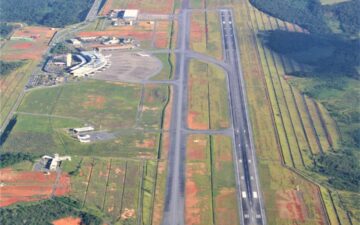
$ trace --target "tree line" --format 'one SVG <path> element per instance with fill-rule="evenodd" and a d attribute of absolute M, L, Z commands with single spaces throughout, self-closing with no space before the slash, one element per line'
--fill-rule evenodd
<path fill-rule="evenodd" d="M 0 5 L 0 22 L 23 22 L 29 24 L 35 24 L 47 26 L 52 27 L 63 27 L 67 25 L 77 23 L 85 19 L 88 12 L 93 4 L 94 0 L 75 0 L 77 1 L 69 0 L 19 0 L 15 1 L 2 1 Z"/>

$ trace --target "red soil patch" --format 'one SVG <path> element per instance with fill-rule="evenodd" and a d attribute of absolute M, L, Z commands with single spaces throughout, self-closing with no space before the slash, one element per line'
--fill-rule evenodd
<path fill-rule="evenodd" d="M 46 50 L 48 46 L 48 43 L 56 31 L 46 27 L 38 27 L 31 26 L 27 27 L 24 27 L 20 29 L 16 30 L 11 39 L 4 44 L 3 51 L 1 55 L 1 59 L 10 60 L 32 59 L 37 60 L 41 59 L 42 55 Z M 25 39 L 32 39 L 30 40 L 23 40 Z"/>
<path fill-rule="evenodd" d="M 140 41 L 149 40 L 151 40 L 152 34 L 152 32 L 146 31 L 136 31 L 132 30 L 126 31 L 117 30 L 115 31 L 95 31 L 85 32 L 81 32 L 77 35 L 80 37 L 84 37 L 103 36 L 112 36 L 127 37 L 131 37 L 135 38 Z"/>
<path fill-rule="evenodd" d="M 133 8 L 140 9 L 141 12 L 144 13 L 152 13 L 167 14 L 172 13 L 173 3 L 174 5 L 174 0 L 145 0 L 133 0 L 128 3 L 127 8 L 129 9 Z"/>
<path fill-rule="evenodd" d="M 32 45 L 32 43 L 28 42 L 24 43 L 21 43 L 12 45 L 13 48 L 16 49 L 27 49 L 31 47 Z"/>
<path fill-rule="evenodd" d="M 55 182 L 56 178 L 56 173 L 52 173 L 49 175 L 45 175 L 41 172 L 22 172 L 14 171 L 11 169 L 8 168 L 0 170 L 0 183 L 4 184 L 0 188 L 0 207 L 8 206 L 17 202 L 35 201 L 43 199 L 49 198 L 53 190 L 53 186 Z M 70 177 L 67 175 L 62 175 L 55 191 L 55 195 L 59 196 L 67 194 L 70 190 Z"/>
<path fill-rule="evenodd" d="M 187 120 L 189 128 L 192 129 L 203 130 L 208 129 L 208 124 L 206 124 L 200 123 L 195 120 L 197 120 L 196 118 L 198 115 L 198 113 L 194 112 L 190 112 L 189 111 Z"/>
<path fill-rule="evenodd" d="M 206 189 L 203 185 L 199 186 L 196 182 L 196 176 L 201 175 L 205 175 L 206 171 L 206 167 L 205 163 L 195 162 L 197 163 L 187 163 L 186 173 L 185 196 L 185 224 L 189 225 L 196 224 L 201 224 L 205 223 L 202 220 L 203 214 L 209 213 L 210 208 L 209 207 L 209 201 L 208 196 L 204 197 L 204 193 L 200 193 Z"/>
<path fill-rule="evenodd" d="M 192 18 L 191 21 L 190 38 L 191 42 L 201 42 L 203 39 L 203 35 L 205 34 L 205 30 L 204 25 L 199 23 Z"/>
<path fill-rule="evenodd" d="M 155 41 L 155 47 L 158 48 L 167 48 L 169 44 L 169 42 L 168 38 L 161 38 L 157 37 Z"/>
<path fill-rule="evenodd" d="M 279 216 L 284 219 L 289 219 L 294 220 L 300 222 L 304 222 L 307 217 L 307 212 L 305 204 L 302 196 L 302 192 L 293 190 L 287 190 L 285 191 L 277 191 L 276 203 L 278 211 L 279 211 Z"/>
<path fill-rule="evenodd" d="M 103 7 L 103 11 L 102 9 L 101 15 L 104 16 L 109 14 L 112 8 L 113 0 L 107 0 L 104 6 Z"/>
<path fill-rule="evenodd" d="M 65 217 L 67 218 L 63 218 L 53 221 L 53 225 L 80 225 L 81 223 L 81 218 Z"/>
<path fill-rule="evenodd" d="M 155 196 L 153 213 L 152 220 L 152 224 L 155 225 L 160 225 L 162 221 L 161 222 L 162 218 L 164 205 L 164 196 L 162 192 L 161 194 L 161 187 L 160 181 L 156 187 L 156 191 Z M 165 161 L 160 161 L 158 165 L 158 177 L 160 177 L 165 171 L 167 167 L 167 165 Z"/>
<path fill-rule="evenodd" d="M 173 97 L 172 93 L 173 89 L 170 87 L 171 88 L 170 91 L 170 96 L 169 96 L 170 98 L 165 110 L 164 120 L 163 129 L 168 130 L 170 129 L 171 122 L 172 108 L 173 101 Z"/>
<path fill-rule="evenodd" d="M 206 160 L 206 149 L 208 141 L 206 138 L 206 136 L 189 136 L 187 144 L 187 159 L 190 160 Z"/>
<path fill-rule="evenodd" d="M 215 214 L 216 224 L 226 225 L 230 225 L 234 224 L 236 223 L 234 222 L 238 220 L 236 212 L 234 209 L 229 207 L 229 202 L 235 201 L 235 205 L 236 203 L 236 192 L 234 188 L 225 188 L 221 189 L 219 194 L 216 197 L 215 202 L 216 200 L 215 209 Z"/>
<path fill-rule="evenodd" d="M 196 184 L 192 179 L 193 179 L 194 172 L 191 167 L 191 164 L 188 164 L 186 172 L 186 182 L 185 189 L 186 193 L 185 198 L 185 214 L 186 224 L 199 224 L 201 221 L 200 213 L 201 211 L 199 203 L 198 194 L 198 188 Z"/>
<path fill-rule="evenodd" d="M 229 150 L 226 149 L 226 150 L 215 151 L 217 152 L 217 161 L 223 161 L 227 162 L 232 161 L 232 151 L 231 149 Z M 221 144 L 223 141 L 225 137 L 223 136 L 216 135 L 214 136 L 213 136 L 215 140 L 215 143 L 218 143 L 218 148 L 224 147 Z M 230 145 L 229 148 L 232 148 L 232 145 Z M 224 146 L 228 147 L 227 145 Z"/>
<path fill-rule="evenodd" d="M 145 140 L 141 141 L 143 142 L 137 141 L 136 146 L 136 147 L 143 148 L 151 148 L 155 147 L 155 140 L 151 139 L 149 139 Z"/>
<path fill-rule="evenodd" d="M 135 216 L 135 209 L 131 209 L 125 208 L 122 214 L 121 213 L 121 218 L 123 219 L 134 218 Z"/>
<path fill-rule="evenodd" d="M 95 107 L 97 109 L 103 109 L 105 104 L 106 100 L 104 96 L 93 95 L 89 95 L 86 97 L 88 97 L 87 101 L 83 102 L 82 106 L 87 108 L 88 107 Z"/>

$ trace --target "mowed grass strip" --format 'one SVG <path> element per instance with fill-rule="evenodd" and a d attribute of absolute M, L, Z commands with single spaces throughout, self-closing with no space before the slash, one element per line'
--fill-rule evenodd
<path fill-rule="evenodd" d="M 0 79 L 0 86 L 1 90 L 0 101 L 1 105 L 0 110 L 0 125 L 2 126 L 6 118 L 10 112 L 17 100 L 20 95 L 24 89 L 30 75 L 30 73 L 34 68 L 37 62 L 33 61 L 28 61 L 23 65 L 19 68 L 14 71 L 10 74 Z"/>
<path fill-rule="evenodd" d="M 17 121 L 9 136 L 2 147 L 3 151 L 10 152 L 16 152 L 20 151 L 29 152 L 40 154 L 50 154 L 54 153 L 84 156 L 122 157 L 137 158 L 154 158 L 157 154 L 157 145 L 160 133 L 150 133 L 140 132 L 136 130 L 121 130 L 121 134 L 113 139 L 105 141 L 100 141 L 88 144 L 80 143 L 77 139 L 73 138 L 69 135 L 67 130 L 70 128 L 83 126 L 85 122 L 70 118 L 61 118 L 45 116 L 18 114 Z"/>
<path fill-rule="evenodd" d="M 212 186 L 210 156 L 210 140 L 208 135 L 189 135 L 187 141 L 186 161 L 185 178 L 185 223 L 195 225 L 206 225 L 213 224 Z"/>
<path fill-rule="evenodd" d="M 314 100 L 311 99 L 307 96 L 305 96 L 305 103 L 307 106 L 309 110 L 310 115 L 311 115 L 316 132 L 321 144 L 322 148 L 323 151 L 326 152 L 330 150 L 330 145 L 326 136 L 326 134 L 322 126 L 321 121 L 317 112 Z"/>
<path fill-rule="evenodd" d="M 321 194 L 326 210 L 330 223 L 330 224 L 335 225 L 341 225 L 340 221 L 339 221 L 337 212 L 332 200 L 331 193 L 324 187 L 320 187 Z"/>
<path fill-rule="evenodd" d="M 220 68 L 194 60 L 190 62 L 188 98 L 188 126 L 192 129 L 218 129 L 227 128 L 229 125 L 229 115 L 226 78 L 223 71 Z"/>
<path fill-rule="evenodd" d="M 103 207 L 104 199 L 106 195 L 107 186 L 108 172 L 110 165 L 110 160 L 108 159 L 106 160 L 94 159 L 92 163 L 93 168 L 92 170 L 91 179 L 88 186 L 86 198 L 84 202 L 85 202 L 85 206 L 90 208 L 94 208 L 98 210 L 103 210 Z"/>
<path fill-rule="evenodd" d="M 125 179 L 124 181 L 126 170 L 126 161 L 124 160 L 112 160 L 111 164 L 111 168 L 108 180 L 108 184 L 105 202 L 104 206 L 103 211 L 108 214 L 113 218 L 115 219 L 120 215 L 121 205 L 121 200 Z"/>
<path fill-rule="evenodd" d="M 168 99 L 169 89 L 169 85 L 145 85 L 144 90 L 143 102 L 142 102 L 139 110 L 141 110 L 139 115 L 140 117 L 138 126 L 145 128 L 149 128 L 160 129 L 162 117 L 162 112 Z"/>
<path fill-rule="evenodd" d="M 130 127 L 134 125 L 137 108 L 140 97 L 140 86 L 136 85 L 122 84 L 123 83 L 116 84 L 99 81 L 86 81 L 79 83 L 75 83 L 49 89 L 34 90 L 28 93 L 19 108 L 19 111 L 31 113 L 50 113 L 56 115 L 73 117 L 85 120 L 94 125 L 99 127 L 111 129 L 125 127 Z"/>
<path fill-rule="evenodd" d="M 122 199 L 122 205 L 121 212 L 118 218 L 118 220 L 123 221 L 127 219 L 131 219 L 135 220 L 139 215 L 138 207 L 139 199 L 139 194 L 141 189 L 140 186 L 140 180 L 142 179 L 140 171 L 141 171 L 140 164 L 139 162 L 132 161 L 128 161 L 127 165 L 127 169 L 125 181 L 124 191 Z"/>
<path fill-rule="evenodd" d="M 256 38 L 256 46 L 259 53 L 259 60 L 261 64 L 265 79 L 265 82 L 267 87 L 269 99 L 274 116 L 274 123 L 276 127 L 276 132 L 278 136 L 280 148 L 282 152 L 282 156 L 285 164 L 292 166 L 293 162 L 291 156 L 289 141 L 288 141 L 284 125 L 283 120 L 280 109 L 280 104 L 277 97 L 277 93 L 274 88 L 273 80 L 271 76 L 271 72 L 269 66 L 267 62 L 264 48 L 262 48 L 262 44 L 258 38 Z M 253 10 L 249 10 L 249 13 L 253 21 L 254 29 L 260 29 L 259 25 L 253 12 Z"/>
<path fill-rule="evenodd" d="M 281 125 L 281 120 L 274 90 L 270 89 L 271 81 L 266 63 L 264 63 L 264 52 L 259 46 L 259 41 L 255 38 L 256 34 L 253 30 L 249 29 L 249 24 L 256 28 L 255 18 L 252 12 L 252 6 L 245 1 L 235 7 L 235 19 L 238 30 L 242 35 L 238 36 L 242 63 L 248 96 L 251 119 L 254 131 L 254 137 L 257 153 L 260 177 L 261 181 L 263 194 L 265 201 L 265 207 L 267 218 L 269 224 L 286 224 L 301 223 L 305 224 L 326 223 L 321 212 L 321 202 L 315 186 L 300 177 L 282 166 L 279 162 L 278 146 L 284 148 L 283 144 L 286 140 Z M 277 145 L 276 139 L 278 138 L 280 146 Z"/>
<path fill-rule="evenodd" d="M 285 134 L 289 144 L 290 150 L 290 155 L 292 163 L 289 165 L 298 168 L 302 168 L 303 166 L 301 156 L 299 153 L 299 148 L 297 138 L 294 132 L 293 125 L 289 111 L 287 102 L 284 91 L 282 82 L 279 76 L 278 68 L 276 64 L 272 53 L 270 50 L 263 46 L 265 54 L 265 60 L 267 61 L 267 65 L 270 71 L 270 76 L 272 80 L 271 84 L 274 86 L 272 87 L 276 93 L 277 100 L 281 114 L 283 126 L 284 126 Z M 256 17 L 257 23 L 262 25 L 265 30 L 269 30 L 272 28 L 268 24 L 264 23 L 264 21 L 259 11 L 255 11 L 257 12 Z"/>
<path fill-rule="evenodd" d="M 141 213 L 142 219 L 141 217 L 142 224 L 152 224 L 153 206 L 154 197 L 155 193 L 155 187 L 157 168 L 156 162 L 152 161 L 146 161 L 144 165 L 143 176 L 142 190 L 141 199 L 141 204 L 142 215 Z"/>
<path fill-rule="evenodd" d="M 215 58 L 220 59 L 222 58 L 222 46 L 221 37 L 220 24 L 217 12 L 194 12 L 191 14 L 190 41 L 190 45 L 192 50 L 203 54 L 209 55 Z"/>
<path fill-rule="evenodd" d="M 233 153 L 232 148 L 233 146 L 231 137 L 217 135 L 212 137 L 212 156 L 213 186 L 214 218 L 215 224 L 222 225 L 226 225 L 239 224 L 239 220 L 237 198 L 237 191 L 236 189 L 233 159 Z"/>

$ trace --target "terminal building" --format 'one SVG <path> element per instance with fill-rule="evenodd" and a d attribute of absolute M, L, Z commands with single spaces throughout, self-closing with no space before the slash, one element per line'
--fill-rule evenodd
<path fill-rule="evenodd" d="M 76 57 L 79 61 L 80 59 L 80 63 L 68 69 L 68 72 L 76 77 L 85 77 L 83 76 L 94 74 L 95 72 L 100 70 L 104 68 L 108 63 L 108 61 L 106 57 L 99 52 L 95 51 L 84 51 L 79 54 L 75 54 L 74 57 Z"/>

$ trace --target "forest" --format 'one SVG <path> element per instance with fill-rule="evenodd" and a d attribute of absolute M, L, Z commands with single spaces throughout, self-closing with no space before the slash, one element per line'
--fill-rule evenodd
<path fill-rule="evenodd" d="M 15 1 L 2 1 L 0 5 L 0 22 L 23 22 L 32 25 L 40 25 L 52 27 L 63 27 L 67 25 L 77 23 L 84 20 L 86 16 L 94 1 L 95 0 L 78 0 L 74 1 L 70 0 L 19 0 Z"/>
<path fill-rule="evenodd" d="M 17 68 L 23 65 L 23 61 L 8 62 L 0 60 L 0 77 L 8 75 L 8 74 Z"/>
<path fill-rule="evenodd" d="M 13 26 L 7 23 L 0 23 L 0 38 L 4 38 L 8 36 L 12 31 L 13 30 Z"/>
<path fill-rule="evenodd" d="M 322 6 L 319 0 L 299 0 L 295 1 L 291 0 L 250 0 L 251 3 L 257 8 L 275 17 L 297 24 L 313 33 L 328 33 L 332 31 L 324 20 L 325 15 L 331 15 L 329 19 L 339 20 L 340 26 L 345 35 L 359 35 L 360 27 L 360 13 L 357 12 L 360 8 L 360 0 L 353 0 L 337 4 Z"/>
<path fill-rule="evenodd" d="M 0 168 L 4 168 L 15 164 L 24 161 L 28 161 L 33 162 L 34 159 L 38 157 L 38 156 L 28 153 L 19 152 L 17 153 L 1 153 L 0 156 Z"/>
<path fill-rule="evenodd" d="M 358 11 L 360 7 L 360 0 L 354 0 L 336 4 L 322 5 L 319 0 L 299 0 L 295 1 L 289 0 L 249 0 L 255 7 L 275 17 L 297 24 L 311 32 L 309 33 L 291 32 L 278 30 L 262 32 L 258 34 L 265 45 L 270 49 L 286 57 L 295 61 L 301 65 L 300 71 L 295 71 L 289 74 L 298 78 L 309 78 L 310 82 L 305 79 L 298 79 L 289 83 L 300 85 L 303 93 L 321 102 L 327 109 L 336 122 L 342 136 L 341 145 L 333 152 L 316 157 L 313 171 L 317 172 L 326 176 L 329 184 L 337 189 L 353 191 L 358 191 L 360 175 L 360 168 L 358 163 L 360 140 L 360 114 L 359 110 L 360 98 L 355 85 L 360 79 L 359 69 L 360 63 L 360 43 L 359 39 L 360 29 L 360 15 Z M 329 24 L 334 20 L 338 21 L 340 32 L 333 29 Z"/>
<path fill-rule="evenodd" d="M 81 210 L 77 209 L 74 205 L 78 205 L 75 200 L 73 200 L 67 197 L 54 197 L 53 199 L 45 200 L 34 203 L 20 204 L 9 207 L 4 208 L 0 208 L 0 224 L 5 225 L 18 225 L 22 224 L 33 225 L 50 225 L 54 220 L 69 216 L 76 217 L 81 217 L 82 224 L 91 225 L 100 225 L 102 221 L 98 217 Z"/>

